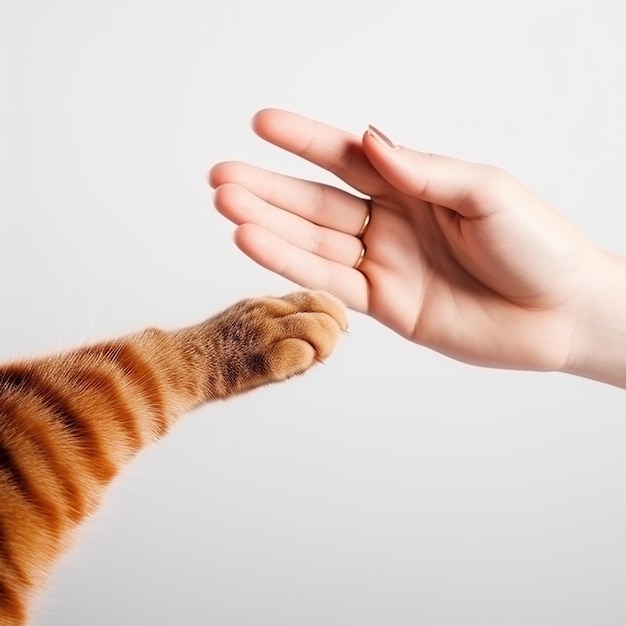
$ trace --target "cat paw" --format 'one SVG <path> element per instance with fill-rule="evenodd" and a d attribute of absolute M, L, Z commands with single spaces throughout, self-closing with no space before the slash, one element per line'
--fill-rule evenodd
<path fill-rule="evenodd" d="M 332 353 L 341 335 L 347 328 L 347 313 L 343 304 L 336 298 L 324 292 L 316 291 L 300 291 L 279 298 L 267 297 L 242 301 L 221 314 L 214 320 L 221 350 L 226 356 L 223 363 L 223 379 L 229 393 L 242 391 L 266 384 L 281 381 L 304 372 L 317 362 L 322 362 Z"/>

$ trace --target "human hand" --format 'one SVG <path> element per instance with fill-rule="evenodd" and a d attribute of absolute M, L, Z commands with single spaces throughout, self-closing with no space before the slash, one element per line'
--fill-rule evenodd
<path fill-rule="evenodd" d="M 209 173 L 216 209 L 236 224 L 235 241 L 242 251 L 263 266 L 309 288 L 329 290 L 357 311 L 367 313 L 405 337 L 458 359 L 480 365 L 541 370 L 567 369 L 571 364 L 574 339 L 582 315 L 586 317 L 593 286 L 608 264 L 607 255 L 592 244 L 578 229 L 512 177 L 497 168 L 419 152 L 393 145 L 383 134 L 371 128 L 362 138 L 286 111 L 264 110 L 256 114 L 252 126 L 260 137 L 329 170 L 365 197 L 319 183 L 292 178 L 238 162 L 218 163 Z M 363 246 L 357 235 L 370 208 L 371 220 L 362 240 L 367 252 L 357 269 L 353 269 Z"/>

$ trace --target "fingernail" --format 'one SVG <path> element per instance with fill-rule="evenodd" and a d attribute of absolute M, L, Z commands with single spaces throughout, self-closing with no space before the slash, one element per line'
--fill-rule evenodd
<path fill-rule="evenodd" d="M 375 127 L 370 124 L 367 129 L 368 134 L 375 139 L 385 147 L 390 149 L 397 150 L 398 146 L 393 142 L 383 133 Z"/>

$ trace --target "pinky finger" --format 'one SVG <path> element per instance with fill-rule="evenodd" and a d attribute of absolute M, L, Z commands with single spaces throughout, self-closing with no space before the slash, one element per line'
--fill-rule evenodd
<path fill-rule="evenodd" d="M 239 226 L 235 231 L 234 240 L 239 249 L 261 266 L 290 280 L 308 289 L 323 290 L 336 296 L 352 309 L 364 313 L 368 313 L 368 284 L 365 275 L 351 267 L 325 259 L 292 244 L 257 225 L 247 223 Z"/>

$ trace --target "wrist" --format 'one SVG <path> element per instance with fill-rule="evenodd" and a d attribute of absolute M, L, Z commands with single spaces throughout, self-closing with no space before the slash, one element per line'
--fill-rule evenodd
<path fill-rule="evenodd" d="M 600 251 L 594 270 L 589 273 L 589 282 L 580 300 L 568 359 L 561 371 L 626 388 L 626 258 L 621 257 Z"/>

